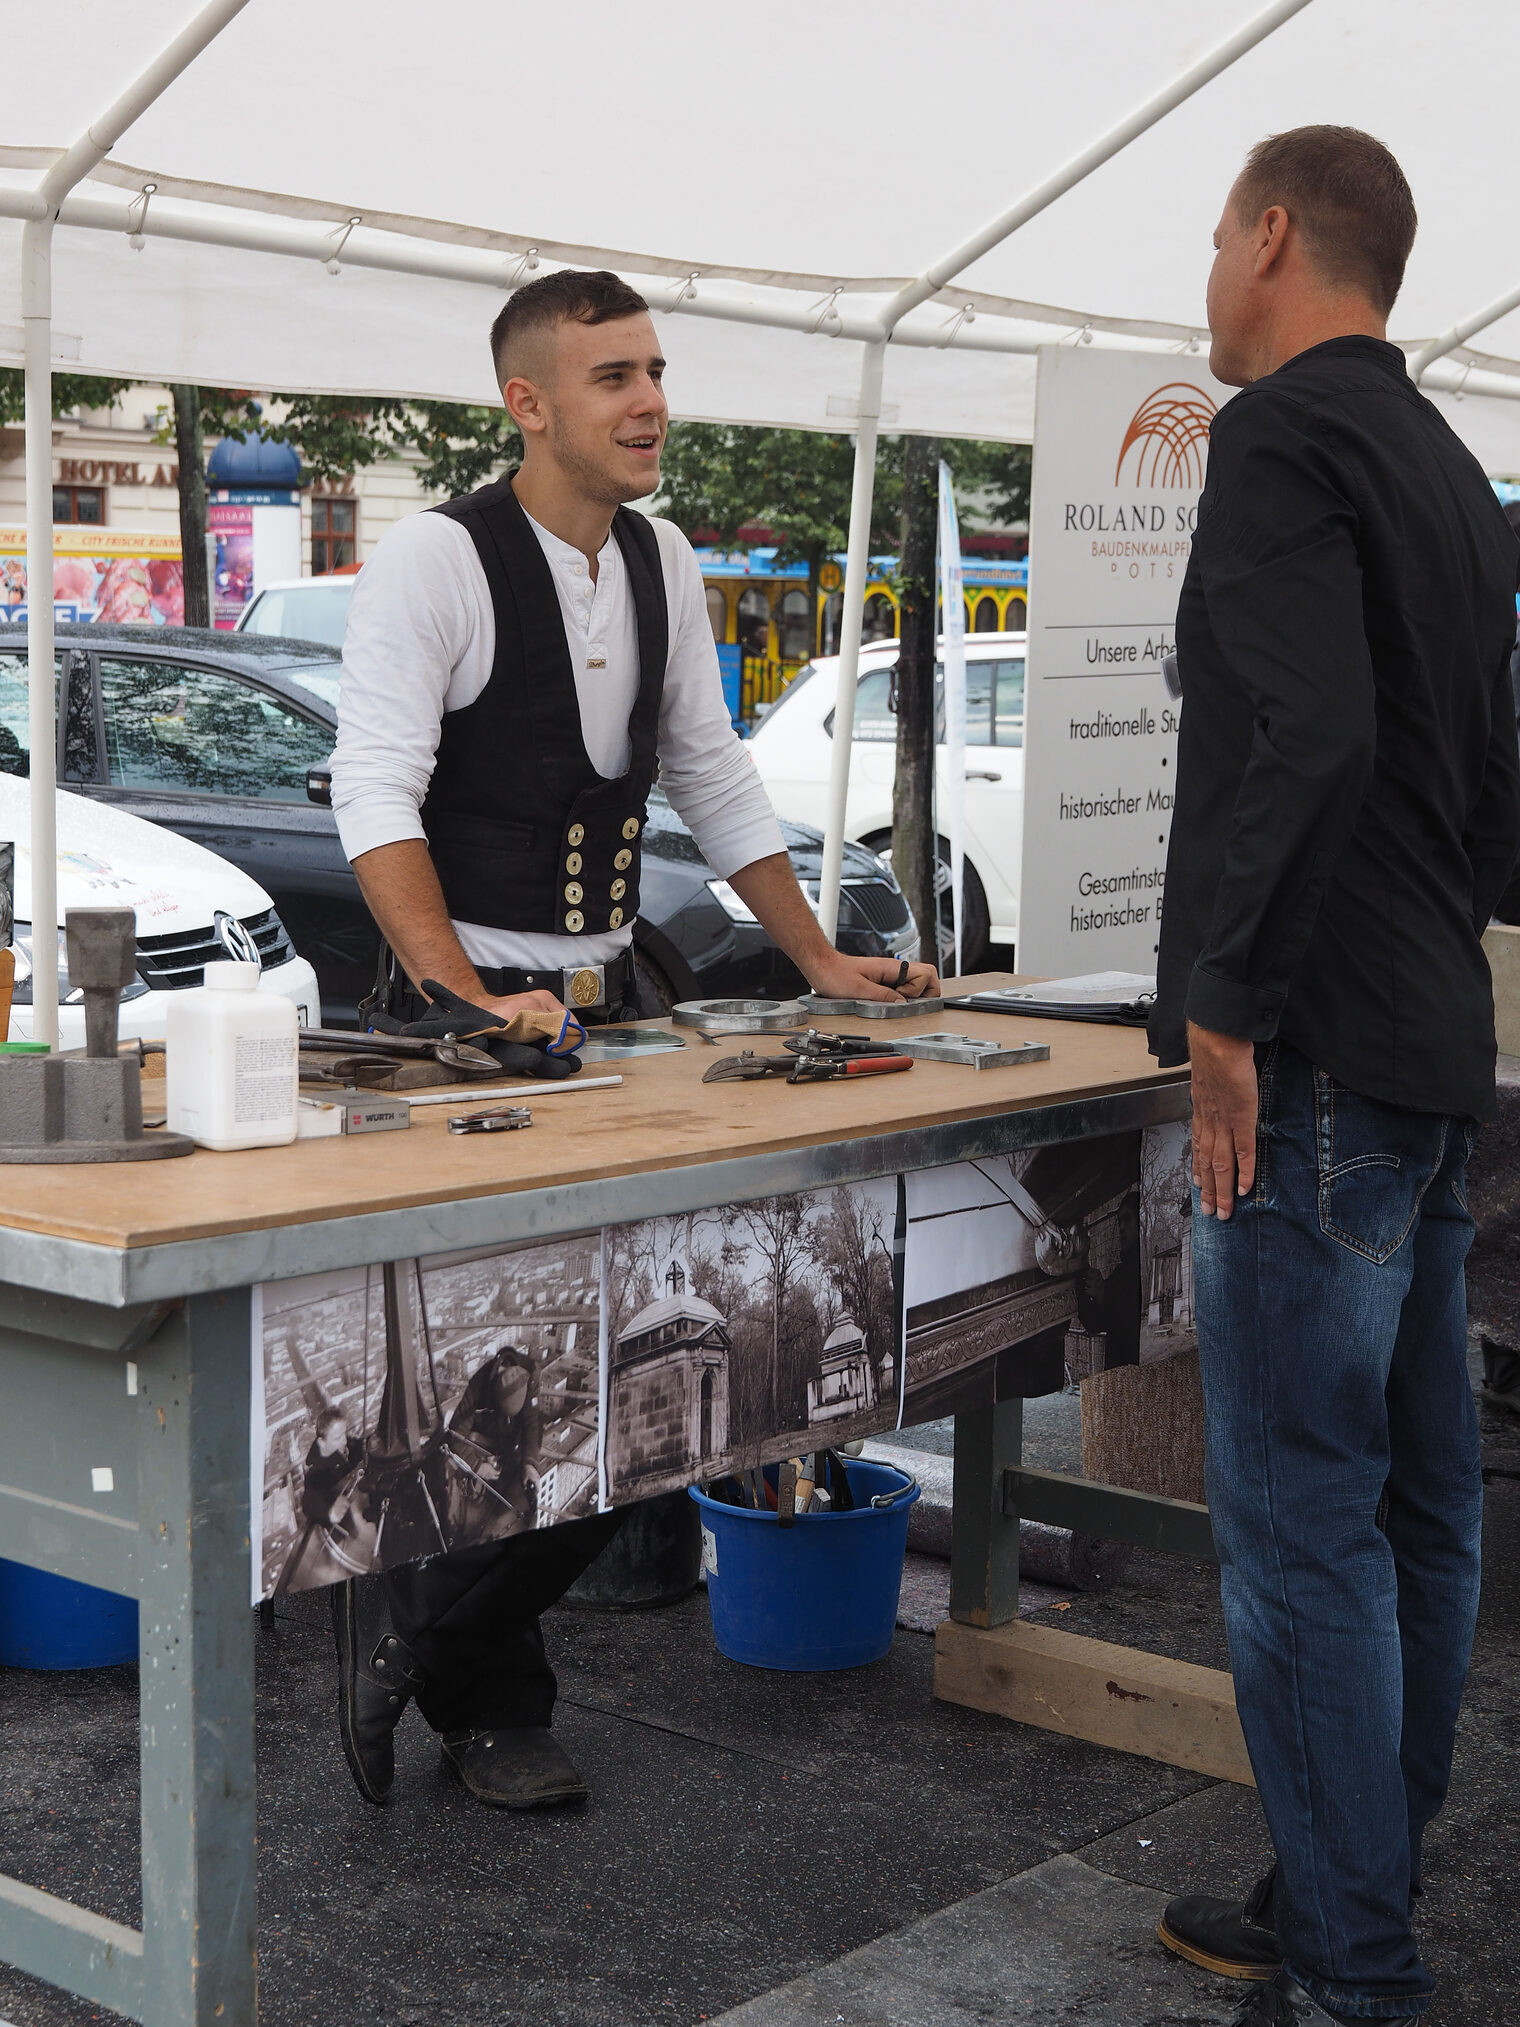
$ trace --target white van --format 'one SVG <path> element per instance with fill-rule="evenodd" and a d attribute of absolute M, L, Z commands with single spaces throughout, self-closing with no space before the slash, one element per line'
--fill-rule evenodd
<path fill-rule="evenodd" d="M 990 943 L 1016 943 L 1022 838 L 1024 689 L 1026 633 L 976 633 L 966 639 L 967 721 L 965 776 L 966 869 L 963 932 L 965 969 L 976 969 Z M 838 675 L 837 656 L 805 664 L 752 734 L 748 747 L 779 815 L 824 828 Z M 881 853 L 890 847 L 896 732 L 891 686 L 900 644 L 893 639 L 861 647 L 844 836 Z M 943 840 L 946 785 L 943 707 L 937 670 L 937 796 Z M 948 867 L 941 867 L 941 956 L 945 954 L 949 912 Z"/>
<path fill-rule="evenodd" d="M 58 900 L 60 921 L 68 907 L 132 907 L 137 919 L 137 981 L 123 992 L 118 1024 L 121 1037 L 163 1038 L 171 994 L 201 984 L 206 965 L 233 958 L 262 964 L 261 988 L 292 1000 L 304 1026 L 321 1018 L 316 972 L 293 948 L 267 893 L 243 872 L 206 849 L 144 819 L 74 794 L 59 791 L 56 798 Z M 13 840 L 16 986 L 8 1040 L 32 1039 L 31 980 L 36 961 L 31 925 L 30 782 L 22 777 L 0 772 L 0 841 Z M 62 930 L 53 961 L 59 973 L 60 1043 L 64 1049 L 84 1046 L 84 1012 L 79 993 L 68 984 Z"/>

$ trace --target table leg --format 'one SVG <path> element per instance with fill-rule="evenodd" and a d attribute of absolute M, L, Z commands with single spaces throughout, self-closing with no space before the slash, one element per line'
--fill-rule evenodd
<path fill-rule="evenodd" d="M 1003 1472 L 1021 1462 L 1023 1402 L 1016 1398 L 955 1415 L 950 1615 L 955 1619 L 978 1627 L 994 1627 L 1017 1617 L 1019 1592 L 1019 1525 L 1017 1515 L 1004 1516 Z"/>
<path fill-rule="evenodd" d="M 139 1353 L 139 1421 L 141 1793 L 145 2009 L 142 2018 L 154 2027 L 253 2027 L 256 2020 L 254 1666 L 249 1567 L 249 1483 L 250 1298 L 247 1290 L 190 1298 Z"/>

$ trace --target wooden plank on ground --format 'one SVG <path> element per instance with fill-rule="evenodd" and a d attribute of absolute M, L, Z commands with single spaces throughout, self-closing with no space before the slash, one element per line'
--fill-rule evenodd
<path fill-rule="evenodd" d="M 1018 1619 L 989 1630 L 946 1619 L 936 1630 L 935 1697 L 1219 1778 L 1254 1786 L 1229 1674 Z"/>

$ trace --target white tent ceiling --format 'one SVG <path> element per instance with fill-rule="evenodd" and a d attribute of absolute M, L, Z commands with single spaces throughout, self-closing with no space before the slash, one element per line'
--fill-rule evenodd
<path fill-rule="evenodd" d="M 764 10 L 671 0 L 650 11 L 590 0 L 561 16 L 504 9 L 497 0 L 448 0 L 430 12 L 377 0 L 251 0 L 65 202 L 54 251 L 55 358 L 80 370 L 284 388 L 494 398 L 483 332 L 522 258 L 616 266 L 666 306 L 695 278 L 695 295 L 663 323 L 678 414 L 826 427 L 848 423 L 860 374 L 858 342 L 719 321 L 716 311 L 818 321 L 835 289 L 847 332 L 879 312 L 892 293 L 1252 19 L 1250 0 L 778 0 Z M 1316 0 L 907 318 L 887 356 L 883 426 L 1026 438 L 1032 429 L 1033 346 L 1095 327 L 1093 341 L 1184 346 L 1201 327 L 1212 224 L 1245 148 L 1264 131 L 1325 118 L 1367 126 L 1392 144 L 1410 173 L 1423 221 L 1394 333 L 1412 349 L 1520 281 L 1520 249 L 1502 228 L 1520 15 L 1512 0 L 1475 0 L 1441 11 L 1406 0 Z M 0 208 L 19 197 L 187 21 L 189 0 L 14 0 L 0 7 L 12 91 L 0 123 Z M 1443 403 L 1493 471 L 1520 471 L 1520 414 L 1479 392 L 1520 392 L 1520 310 L 1430 370 L 1428 388 L 1465 384 L 1466 399 Z M 0 219 L 0 361 L 19 361 L 18 222 Z M 129 251 L 127 207 L 151 179 L 145 250 Z M 379 272 L 363 260 L 431 261 L 435 275 Z M 320 262 L 356 215 L 338 278 Z M 244 242 L 229 248 L 165 235 L 209 233 Z M 250 251 L 262 239 L 303 253 Z"/>

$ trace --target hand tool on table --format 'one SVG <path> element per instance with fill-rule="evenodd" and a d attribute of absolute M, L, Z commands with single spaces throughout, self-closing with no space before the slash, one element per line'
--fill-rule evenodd
<path fill-rule="evenodd" d="M 452 1134 L 492 1133 L 522 1129 L 532 1125 L 532 1113 L 527 1107 L 505 1107 L 488 1111 L 452 1116 L 448 1119 L 448 1131 Z"/>
<path fill-rule="evenodd" d="M 781 1075 L 792 1084 L 904 1071 L 913 1068 L 912 1058 L 897 1054 L 842 1057 L 814 1055 L 757 1056 L 749 1050 L 738 1056 L 721 1058 L 704 1073 L 702 1082 L 753 1081 Z"/>
<path fill-rule="evenodd" d="M 785 1037 L 782 1046 L 794 1054 L 828 1058 L 887 1055 L 905 1052 L 896 1045 L 873 1040 L 865 1036 L 835 1035 L 810 1027 L 803 1035 Z"/>

